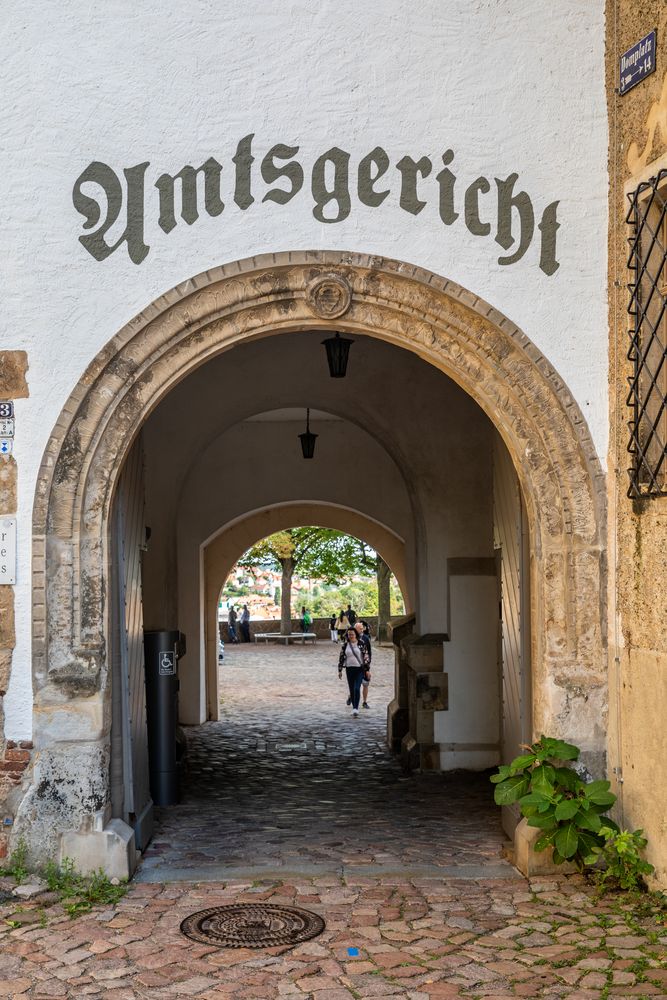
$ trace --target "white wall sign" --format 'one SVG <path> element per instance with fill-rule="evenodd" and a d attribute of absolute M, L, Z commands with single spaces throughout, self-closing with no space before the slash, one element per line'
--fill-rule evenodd
<path fill-rule="evenodd" d="M 0 437 L 0 456 L 6 456 L 11 454 L 13 450 L 13 437 Z"/>
<path fill-rule="evenodd" d="M 14 418 L 0 418 L 0 437 L 6 438 L 9 437 L 13 437 L 15 432 L 15 423 Z"/>
<path fill-rule="evenodd" d="M 1 517 L 0 522 L 0 584 L 16 584 L 16 549 L 17 521 L 15 517 Z"/>

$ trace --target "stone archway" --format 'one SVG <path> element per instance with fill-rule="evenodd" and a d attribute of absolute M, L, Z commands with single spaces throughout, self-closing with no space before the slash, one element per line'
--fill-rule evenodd
<path fill-rule="evenodd" d="M 315 251 L 271 254 L 212 269 L 170 290 L 122 329 L 95 358 L 72 393 L 51 436 L 38 476 L 33 521 L 33 639 L 36 755 L 28 789 L 17 815 L 15 835 L 24 835 L 36 858 L 53 854 L 60 832 L 77 830 L 85 836 L 107 837 L 109 785 L 110 680 L 106 656 L 109 621 L 106 585 L 109 569 L 109 515 L 116 479 L 125 456 L 144 419 L 174 384 L 213 356 L 251 338 L 318 327 L 364 333 L 412 351 L 456 381 L 480 405 L 499 430 L 516 467 L 526 501 L 531 537 L 534 730 L 566 736 L 583 746 L 590 761 L 603 753 L 606 686 L 604 639 L 604 479 L 586 424 L 567 388 L 540 352 L 507 318 L 460 286 L 409 264 L 363 254 Z"/>
<path fill-rule="evenodd" d="M 395 575 L 409 611 L 413 610 L 413 597 L 408 576 L 404 541 L 386 526 L 352 508 L 312 501 L 307 503 L 285 503 L 251 512 L 244 517 L 222 527 L 203 548 L 205 661 L 208 719 L 218 719 L 217 677 L 218 603 L 221 590 L 234 565 L 248 548 L 274 532 L 304 525 L 316 525 L 342 531 L 363 539 L 379 553 Z"/>

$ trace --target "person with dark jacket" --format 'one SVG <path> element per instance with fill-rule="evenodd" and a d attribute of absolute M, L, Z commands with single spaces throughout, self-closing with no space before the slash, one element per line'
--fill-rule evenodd
<path fill-rule="evenodd" d="M 345 612 L 350 627 L 354 626 L 357 620 L 357 615 L 355 610 L 351 608 L 350 602 L 348 604 L 347 609 Z"/>
<path fill-rule="evenodd" d="M 359 713 L 360 694 L 364 676 L 367 671 L 369 663 L 367 645 L 360 643 L 355 628 L 349 628 L 339 656 L 338 669 L 339 680 L 341 678 L 343 669 L 345 668 L 351 700 L 347 703 L 352 705 L 352 714 L 355 718 Z"/>
<path fill-rule="evenodd" d="M 362 683 L 362 707 L 367 710 L 370 707 L 367 700 L 369 687 L 371 680 L 371 672 L 370 668 L 372 656 L 370 633 L 370 629 L 367 622 L 360 620 L 355 623 L 355 629 L 357 632 L 360 643 L 365 644 L 368 654 L 368 669 L 365 673 Z"/>
<path fill-rule="evenodd" d="M 372 654 L 370 638 L 370 630 L 367 623 L 358 620 L 354 626 L 360 645 L 366 649 L 367 657 L 367 668 L 362 679 L 362 708 L 369 709 L 367 699 L 369 686 L 371 677 L 370 668 L 372 658 Z M 348 698 L 347 705 L 351 705 L 351 698 Z"/>
<path fill-rule="evenodd" d="M 244 604 L 240 619 L 240 630 L 244 642 L 249 643 L 250 641 L 250 613 L 247 604 Z"/>

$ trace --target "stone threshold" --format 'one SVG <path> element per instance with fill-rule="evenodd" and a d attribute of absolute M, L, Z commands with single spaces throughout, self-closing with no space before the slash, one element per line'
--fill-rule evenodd
<path fill-rule="evenodd" d="M 133 879 L 134 883 L 203 882 L 225 882 L 235 880 L 256 880 L 273 879 L 284 882 L 300 878 L 324 877 L 352 879 L 359 878 L 395 878 L 402 881 L 417 878 L 445 880 L 523 880 L 524 876 L 507 861 L 487 864 L 468 864 L 443 866 L 431 865 L 404 866 L 374 864 L 355 866 L 339 866 L 334 868 L 325 865 L 303 864 L 296 867 L 256 866 L 244 866 L 236 867 L 216 864 L 188 867 L 162 866 L 139 868 Z"/>

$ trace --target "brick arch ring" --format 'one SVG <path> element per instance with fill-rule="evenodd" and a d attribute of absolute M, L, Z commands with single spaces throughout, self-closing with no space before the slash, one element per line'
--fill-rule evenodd
<path fill-rule="evenodd" d="M 594 754 L 605 750 L 606 666 L 604 643 L 605 488 L 603 474 L 585 420 L 565 384 L 528 338 L 504 316 L 472 293 L 442 277 L 403 262 L 351 252 L 299 251 L 260 256 L 211 269 L 167 292 L 124 327 L 97 355 L 78 383 L 53 430 L 39 472 L 33 516 L 33 669 L 36 746 L 40 749 L 30 787 L 17 816 L 17 831 L 39 818 L 28 839 L 53 844 L 54 831 L 88 827 L 108 802 L 110 687 L 107 662 L 108 636 L 109 518 L 115 482 L 125 456 L 144 419 L 177 382 L 218 353 L 256 337 L 310 329 L 332 329 L 376 337 L 413 352 L 452 378 L 480 405 L 498 429 L 512 457 L 523 490 L 531 536 L 532 687 L 534 731 L 566 735 Z M 71 777 L 71 791 L 37 807 L 36 797 L 62 781 L 63 772 Z"/>

